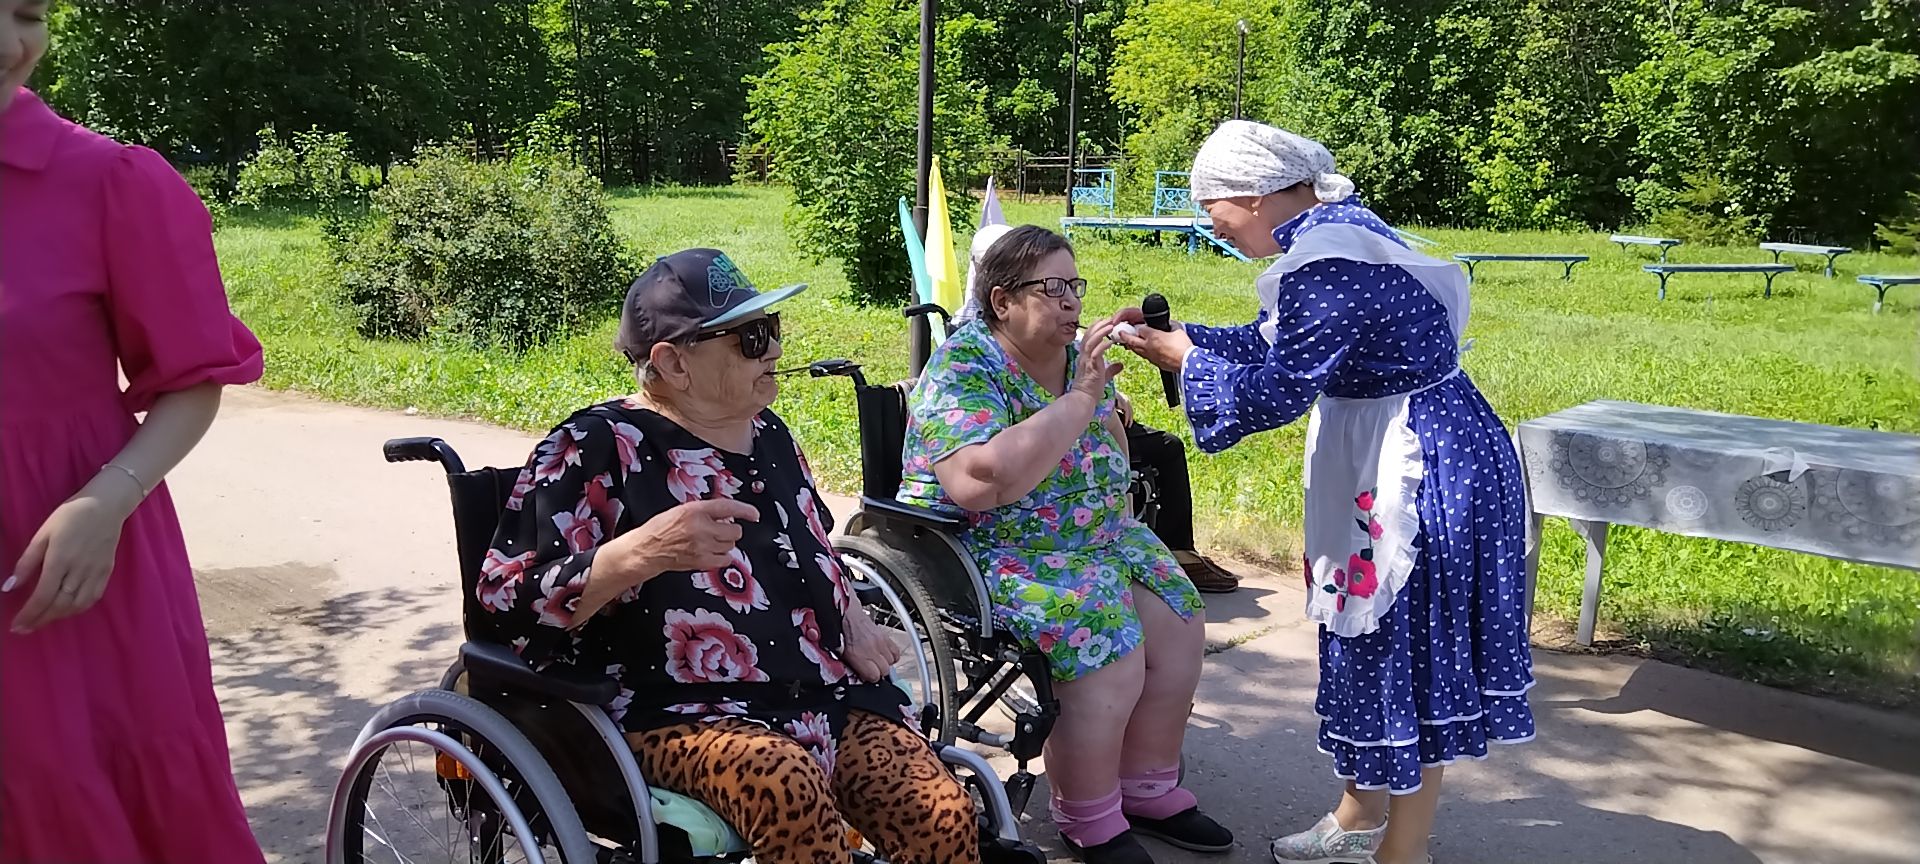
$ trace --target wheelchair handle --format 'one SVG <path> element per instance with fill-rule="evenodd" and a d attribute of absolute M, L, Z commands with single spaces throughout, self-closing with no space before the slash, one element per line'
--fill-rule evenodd
<path fill-rule="evenodd" d="M 435 461 L 440 463 L 448 475 L 465 472 L 464 463 L 455 451 L 445 442 L 437 437 L 410 437 L 391 439 L 383 443 L 382 450 L 385 460 L 390 463 L 417 461 Z"/>
<path fill-rule="evenodd" d="M 843 358 L 835 358 L 812 362 L 806 368 L 811 378 L 818 378 L 836 376 L 851 377 L 858 387 L 866 387 L 866 382 L 859 363 Z"/>
<path fill-rule="evenodd" d="M 950 332 L 952 328 L 950 313 L 943 307 L 935 303 L 924 303 L 902 309 L 903 318 L 914 319 L 937 313 L 941 319 L 943 329 Z"/>

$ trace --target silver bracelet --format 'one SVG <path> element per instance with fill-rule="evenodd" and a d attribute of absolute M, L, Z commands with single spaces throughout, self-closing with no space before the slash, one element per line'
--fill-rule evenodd
<path fill-rule="evenodd" d="M 139 476 L 131 469 L 114 462 L 109 462 L 102 466 L 102 471 L 113 469 L 122 472 L 132 480 L 140 490 L 142 498 L 150 496 L 153 489 L 145 484 Z"/>

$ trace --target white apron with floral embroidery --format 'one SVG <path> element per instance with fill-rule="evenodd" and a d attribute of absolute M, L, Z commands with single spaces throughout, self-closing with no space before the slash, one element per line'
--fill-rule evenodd
<path fill-rule="evenodd" d="M 1411 396 L 1458 375 L 1457 367 L 1439 381 L 1408 392 L 1368 400 L 1321 396 L 1310 413 L 1305 459 L 1305 568 L 1309 588 L 1306 615 L 1343 638 L 1375 631 L 1415 566 L 1413 542 L 1421 527 L 1414 499 L 1424 477 L 1423 448 L 1408 421 Z M 1333 259 L 1402 267 L 1445 306 L 1456 341 L 1463 334 L 1469 311 L 1467 281 L 1460 267 L 1413 251 L 1366 228 L 1344 223 L 1324 223 L 1299 234 L 1293 247 L 1280 257 L 1255 283 L 1264 314 L 1259 330 L 1271 345 L 1277 339 L 1274 313 L 1283 277 L 1314 261 Z"/>

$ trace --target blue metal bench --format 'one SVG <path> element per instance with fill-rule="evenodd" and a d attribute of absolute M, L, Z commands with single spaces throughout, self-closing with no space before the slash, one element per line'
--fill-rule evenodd
<path fill-rule="evenodd" d="M 1635 245 L 1658 246 L 1660 255 L 1660 263 L 1666 263 L 1668 259 L 1668 253 L 1671 248 L 1682 245 L 1683 241 L 1676 239 L 1637 235 L 1615 234 L 1610 237 L 1610 241 L 1620 245 L 1624 253 L 1628 245 Z"/>
<path fill-rule="evenodd" d="M 1872 309 L 1875 314 L 1879 313 L 1883 306 L 1887 290 L 1892 286 L 1920 284 L 1920 275 L 1862 275 L 1857 277 L 1857 281 L 1875 288 L 1879 294 Z"/>
<path fill-rule="evenodd" d="M 1094 169 L 1076 169 L 1071 192 L 1073 204 L 1077 207 L 1088 207 L 1103 211 L 1110 216 L 1114 215 L 1116 202 L 1115 193 L 1115 171 L 1110 168 Z"/>
<path fill-rule="evenodd" d="M 1661 278 L 1658 299 L 1665 300 L 1668 278 L 1675 273 L 1761 273 L 1766 275 L 1765 297 L 1770 299 L 1773 280 L 1779 274 L 1791 272 L 1795 269 L 1791 265 L 1779 264 L 1649 264 L 1642 267 L 1647 272 L 1656 274 Z"/>
<path fill-rule="evenodd" d="M 1569 254 L 1501 254 L 1479 253 L 1461 253 L 1453 255 L 1454 259 L 1467 265 L 1470 283 L 1474 277 L 1474 270 L 1477 263 L 1494 262 L 1533 262 L 1546 261 L 1564 264 L 1563 281 L 1570 281 L 1571 271 L 1576 264 L 1588 261 L 1590 256 Z"/>
<path fill-rule="evenodd" d="M 1155 194 L 1153 203 L 1152 214 L 1156 216 L 1169 215 L 1191 215 L 1201 212 L 1192 198 L 1188 180 L 1190 172 L 1170 171 L 1155 171 Z"/>
<path fill-rule="evenodd" d="M 1785 243 L 1768 242 L 1759 244 L 1761 249 L 1772 252 L 1775 264 L 1779 263 L 1782 253 L 1824 255 L 1826 260 L 1825 274 L 1829 279 L 1835 276 L 1834 262 L 1837 257 L 1852 251 L 1849 247 L 1828 246 L 1813 244 Z"/>

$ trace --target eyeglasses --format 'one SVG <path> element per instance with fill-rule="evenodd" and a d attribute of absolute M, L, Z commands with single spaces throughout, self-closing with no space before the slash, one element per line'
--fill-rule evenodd
<path fill-rule="evenodd" d="M 781 339 L 781 333 L 779 313 L 771 313 L 764 317 L 745 321 L 733 326 L 696 334 L 691 341 L 700 342 L 737 334 L 740 338 L 740 352 L 745 359 L 759 359 L 765 355 L 773 342 Z"/>
<path fill-rule="evenodd" d="M 1085 296 L 1088 286 L 1087 280 L 1083 278 L 1067 279 L 1060 277 L 1047 277 L 1019 282 L 1013 287 L 1016 291 L 1031 286 L 1041 286 L 1041 293 L 1050 298 L 1061 298 L 1070 291 L 1074 297 L 1081 298 Z"/>

